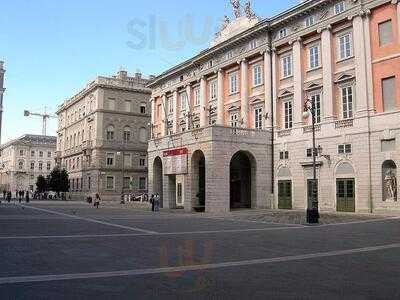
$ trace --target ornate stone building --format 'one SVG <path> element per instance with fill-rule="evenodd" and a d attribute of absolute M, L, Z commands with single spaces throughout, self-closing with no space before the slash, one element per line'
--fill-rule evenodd
<path fill-rule="evenodd" d="M 32 192 L 36 190 L 36 181 L 38 176 L 41 175 L 45 176 L 49 175 L 55 164 L 56 150 L 56 137 L 36 135 L 25 135 L 17 139 L 11 141 L 5 144 L 0 146 L 0 190 L 10 190 L 13 192 L 21 190 L 27 191 L 28 190 Z"/>
<path fill-rule="evenodd" d="M 69 173 L 72 198 L 82 200 L 85 195 L 99 192 L 103 200 L 119 200 L 122 194 L 141 194 L 147 192 L 147 152 L 148 126 L 150 119 L 149 100 L 151 92 L 146 86 L 150 81 L 138 73 L 131 77 L 124 71 L 119 71 L 116 76 L 108 77 L 98 77 L 77 94 L 62 104 L 57 111 L 58 119 L 58 130 L 57 145 L 58 161 Z"/>
<path fill-rule="evenodd" d="M 312 161 L 312 147 L 311 120 L 303 118 L 305 100 L 310 100 L 316 107 L 318 157 L 317 161 L 318 195 L 321 210 L 358 212 L 389 211 L 400 209 L 397 193 L 397 167 L 400 163 L 400 72 L 400 3 L 396 0 L 338 0 L 332 1 L 308 0 L 269 19 L 258 19 L 251 10 L 250 3 L 246 3 L 244 16 L 238 6 L 238 1 L 232 1 L 235 16 L 233 20 L 226 17 L 210 48 L 155 78 L 152 84 L 152 138 L 149 143 L 149 170 L 150 192 L 157 192 L 162 196 L 164 206 L 173 207 L 182 206 L 188 210 L 206 207 L 206 211 L 225 211 L 238 207 L 256 207 L 304 209 L 311 195 Z"/>
<path fill-rule="evenodd" d="M 5 72 L 4 67 L 4 62 L 2 61 L 0 61 L 0 144 L 1 142 L 2 132 L 3 114 L 3 96 L 5 91 L 4 84 L 4 76 Z"/>

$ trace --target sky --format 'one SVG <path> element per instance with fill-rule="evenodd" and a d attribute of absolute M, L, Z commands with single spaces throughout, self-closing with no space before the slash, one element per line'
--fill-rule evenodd
<path fill-rule="evenodd" d="M 134 0 L 70 0 L 66 1 L 42 0 L 0 0 L 0 60 L 5 61 L 5 86 L 2 143 L 25 134 L 42 134 L 42 121 L 40 117 L 23 117 L 23 111 L 27 109 L 33 112 L 42 113 L 45 109 L 54 114 L 60 104 L 83 88 L 87 82 L 99 75 L 109 76 L 121 69 L 127 70 L 130 74 L 140 71 L 145 76 L 158 74 L 208 48 L 212 39 L 220 24 L 223 16 L 227 15 L 232 18 L 232 11 L 229 0 L 213 0 L 191 1 L 163 0 L 142 1 Z M 300 2 L 296 0 L 252 0 L 252 7 L 259 17 L 270 17 Z M 56 135 L 57 118 L 49 120 L 47 135 Z"/>

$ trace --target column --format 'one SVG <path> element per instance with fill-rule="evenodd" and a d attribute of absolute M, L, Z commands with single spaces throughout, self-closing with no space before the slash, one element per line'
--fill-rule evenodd
<path fill-rule="evenodd" d="M 217 108 L 217 125 L 223 126 L 224 124 L 224 71 L 221 69 L 219 69 L 218 74 L 218 89 Z"/>
<path fill-rule="evenodd" d="M 397 1 L 397 18 L 398 32 L 398 36 L 400 33 L 400 1 L 398 0 Z"/>
<path fill-rule="evenodd" d="M 174 134 L 178 133 L 178 91 L 176 90 L 174 90 L 173 95 L 173 104 L 174 108 L 173 117 L 173 125 L 172 130 Z"/>
<path fill-rule="evenodd" d="M 335 100 L 333 96 L 333 75 L 332 54 L 332 50 L 331 27 L 329 26 L 322 29 L 321 40 L 321 52 L 323 71 L 323 94 L 324 120 L 332 120 L 334 117 L 334 108 L 333 110 Z"/>
<path fill-rule="evenodd" d="M 204 76 L 202 76 L 200 83 L 200 127 L 203 127 L 207 126 L 207 101 L 206 97 L 207 95 L 206 90 L 207 86 L 206 77 Z"/>
<path fill-rule="evenodd" d="M 277 127 L 278 122 L 277 118 L 278 114 L 277 109 L 277 92 L 278 88 L 277 79 L 277 60 L 278 58 L 276 53 L 276 49 L 272 49 L 272 75 L 273 73 L 272 82 L 273 98 L 271 99 L 273 102 L 274 118 L 274 122 L 273 127 Z"/>
<path fill-rule="evenodd" d="M 244 58 L 241 63 L 241 117 L 242 127 L 247 128 L 248 126 L 248 106 L 249 98 L 248 100 L 249 95 L 248 90 L 248 63 Z"/>
<path fill-rule="evenodd" d="M 186 105 L 186 130 L 191 130 L 192 128 L 192 118 L 193 118 L 191 114 L 192 113 L 191 104 L 191 87 L 189 83 L 186 87 L 187 100 Z"/>
<path fill-rule="evenodd" d="M 167 98 L 165 93 L 161 98 L 162 103 L 161 120 L 161 135 L 162 137 L 166 135 L 167 135 L 167 131 L 168 127 L 167 122 L 168 122 L 167 115 L 167 109 L 168 111 L 167 104 Z"/>
<path fill-rule="evenodd" d="M 264 128 L 271 128 L 272 126 L 272 122 L 271 124 L 272 119 L 271 110 L 272 100 L 273 102 L 271 90 L 272 88 L 271 74 L 273 74 L 271 68 L 271 57 L 272 53 L 269 49 L 264 52 L 264 85 L 265 103 L 264 114 L 268 114 L 266 113 L 269 112 L 268 117 L 265 121 Z"/>
<path fill-rule="evenodd" d="M 361 15 L 356 15 L 353 20 L 353 30 L 354 50 L 354 54 L 355 58 L 354 61 L 355 65 L 356 83 L 356 90 L 355 109 L 357 115 L 363 115 L 367 113 L 367 103 L 368 99 L 367 92 L 366 63 L 365 40 L 365 36 L 363 24 L 363 20 Z"/>
<path fill-rule="evenodd" d="M 293 113 L 293 121 L 294 125 L 303 125 L 302 113 L 303 115 L 303 81 L 301 53 L 302 47 L 300 38 L 294 41 L 293 48 L 293 72 L 294 90 Z"/>

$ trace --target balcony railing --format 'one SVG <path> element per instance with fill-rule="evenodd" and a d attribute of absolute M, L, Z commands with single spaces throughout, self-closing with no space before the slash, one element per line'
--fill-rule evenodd
<path fill-rule="evenodd" d="M 303 133 L 308 133 L 312 132 L 312 125 L 307 126 L 303 127 Z M 315 131 L 318 132 L 316 131 L 321 131 L 321 126 L 320 124 L 316 124 L 315 127 Z"/>
<path fill-rule="evenodd" d="M 335 127 L 336 129 L 352 127 L 354 126 L 354 119 L 347 119 L 343 120 L 340 120 L 335 122 Z"/>
<path fill-rule="evenodd" d="M 290 136 L 291 134 L 291 129 L 284 129 L 286 130 L 282 130 L 278 131 L 278 137 Z"/>

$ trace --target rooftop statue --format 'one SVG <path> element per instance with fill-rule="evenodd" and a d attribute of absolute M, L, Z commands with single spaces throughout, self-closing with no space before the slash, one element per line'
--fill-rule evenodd
<path fill-rule="evenodd" d="M 233 11 L 235 18 L 239 18 L 241 17 L 241 13 L 240 2 L 239 0 L 230 0 L 233 10 Z"/>
<path fill-rule="evenodd" d="M 251 19 L 256 17 L 256 16 L 251 7 L 251 2 L 249 1 L 247 1 L 244 7 L 245 14 L 248 19 Z"/>

